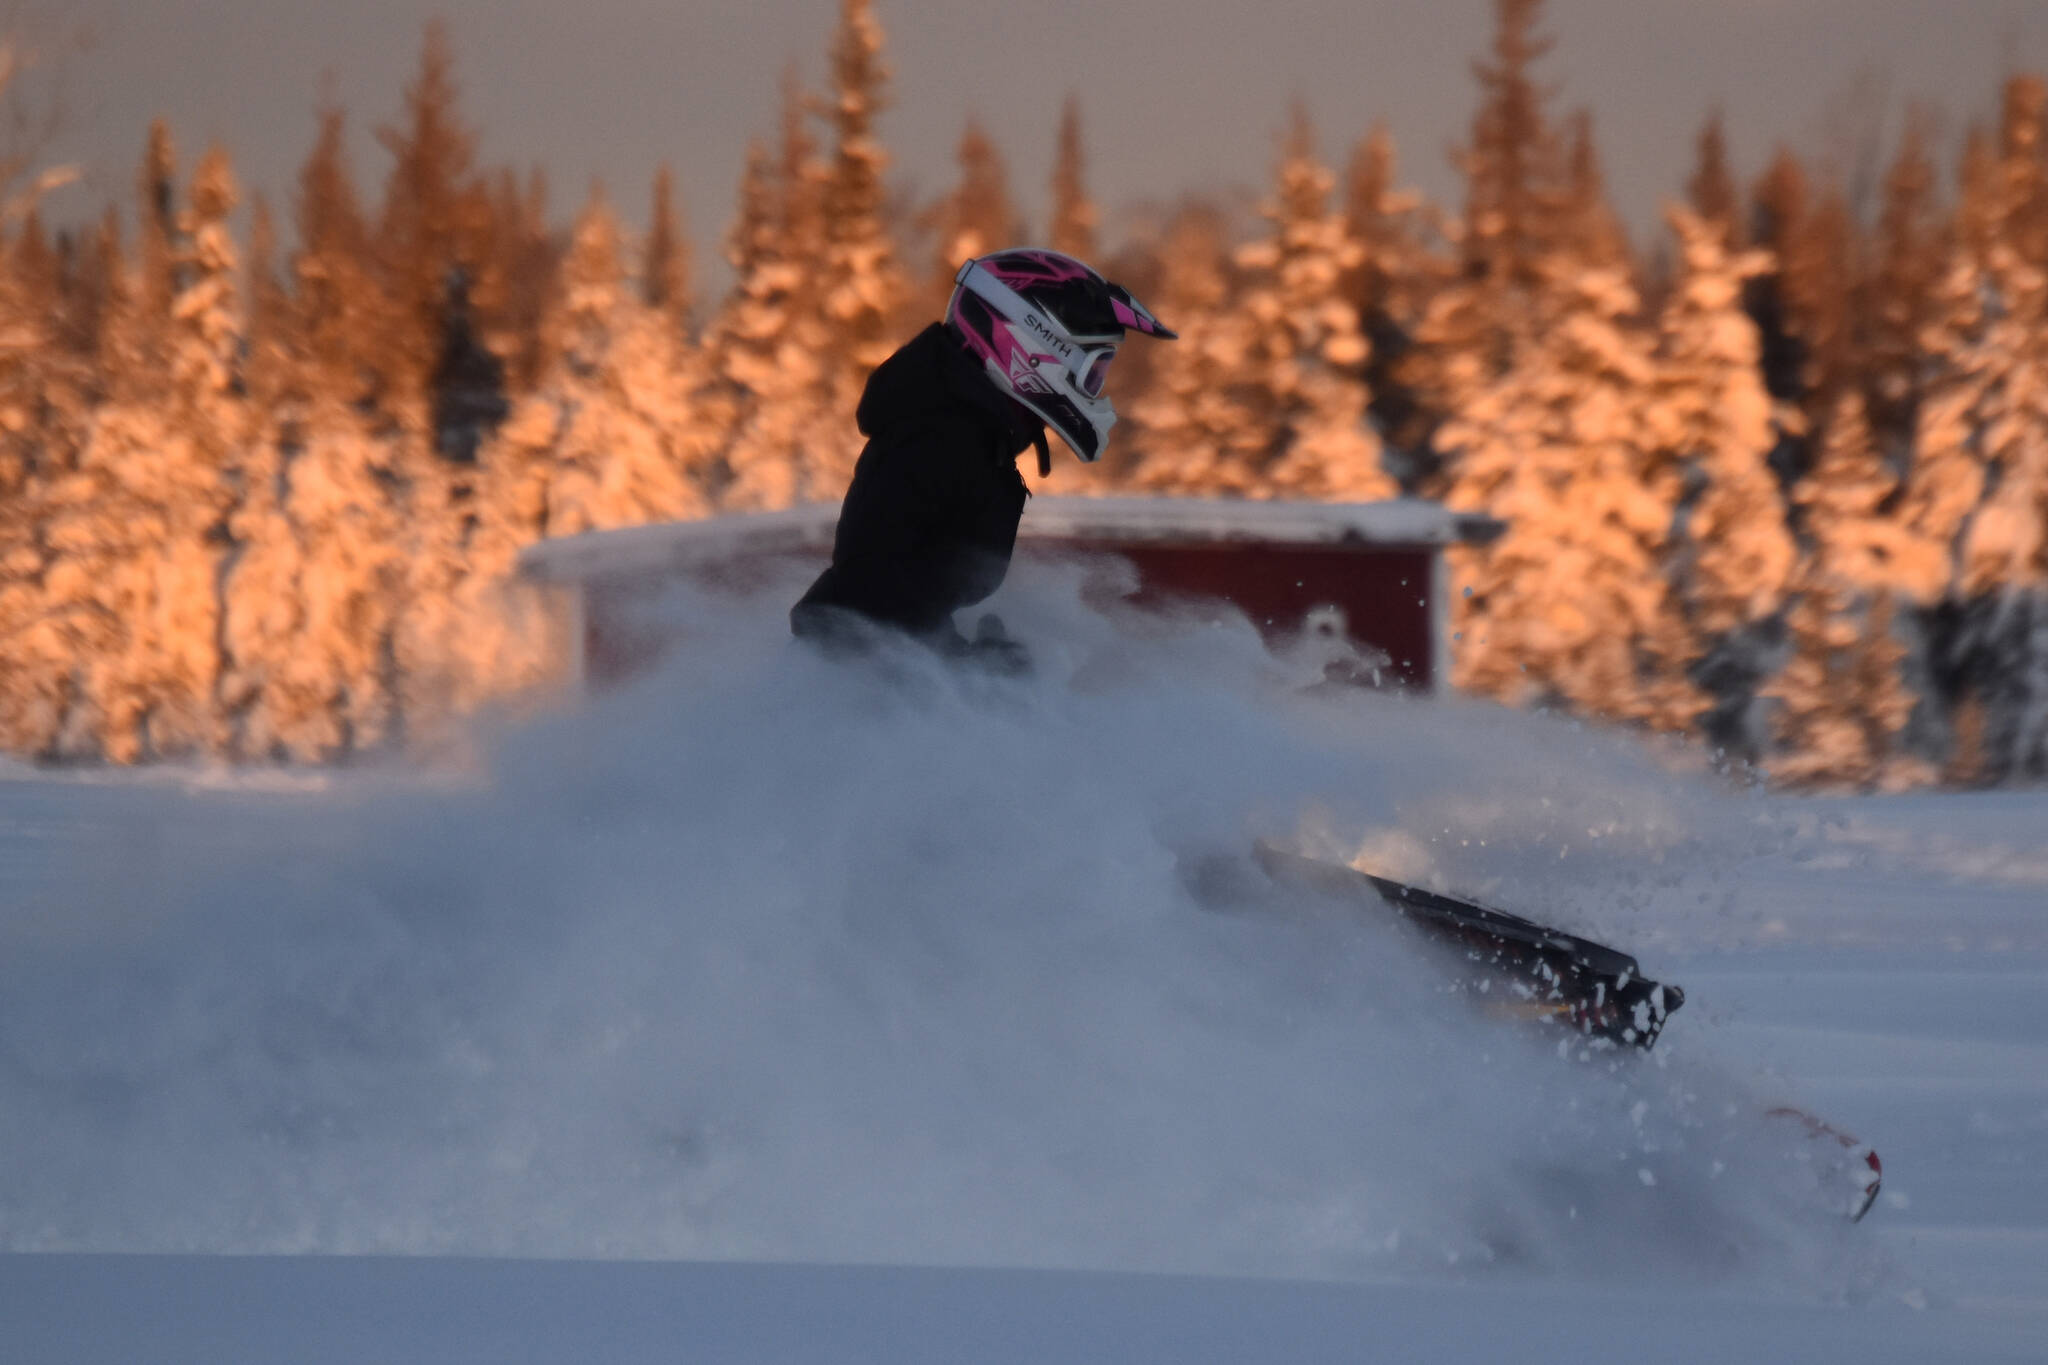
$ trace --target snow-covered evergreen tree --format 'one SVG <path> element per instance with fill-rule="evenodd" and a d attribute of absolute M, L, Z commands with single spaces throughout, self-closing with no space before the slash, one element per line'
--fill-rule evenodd
<path fill-rule="evenodd" d="M 1836 185 L 1815 193 L 1798 158 L 1781 150 L 1756 188 L 1754 245 L 1769 253 L 1765 267 L 1748 283 L 1747 304 L 1761 335 L 1761 360 L 1767 390 L 1786 407 L 1777 420 L 1792 442 L 1779 456 L 1782 473 L 1796 478 L 1810 464 L 1816 444 L 1809 434 L 1818 430 L 1854 366 L 1853 312 L 1859 253 L 1845 196 Z"/>
<path fill-rule="evenodd" d="M 378 315 L 372 301 L 338 299 L 337 291 L 366 280 L 363 245 L 345 172 L 331 150 L 316 154 L 301 185 L 299 250 L 293 258 L 294 306 L 279 318 L 266 306 L 252 311 L 249 346 L 251 393 L 261 406 L 231 527 L 235 548 L 225 577 L 222 634 L 227 662 L 221 689 L 227 749 L 243 759 L 335 760 L 378 749 L 390 742 L 397 725 L 392 635 L 400 609 L 402 526 L 391 492 L 391 444 L 373 434 L 360 407 L 368 374 L 361 360 L 375 336 L 356 333 Z M 279 375 L 273 386 L 254 382 L 267 369 Z"/>
<path fill-rule="evenodd" d="M 2005 588 L 2028 588 L 2048 580 L 2048 144 L 2048 83 L 2022 76 L 2009 82 L 1989 205 L 1971 207 L 1991 221 L 1964 233 L 1979 240 L 1964 244 L 1956 273 L 1943 292 L 1942 327 L 1934 342 L 1944 420 L 1938 429 L 1922 432 L 1928 459 L 1940 458 L 1960 435 L 1966 450 L 1982 467 L 1983 493 L 1962 529 L 1958 550 L 1959 589 L 1967 599 Z"/>
<path fill-rule="evenodd" d="M 1006 169 L 1000 153 L 975 118 L 969 117 L 955 152 L 959 179 L 952 191 L 931 210 L 928 218 L 935 231 L 935 249 L 927 292 L 934 315 L 950 297 L 957 268 L 966 260 L 1023 242 L 1025 231 L 1010 197 Z"/>
<path fill-rule="evenodd" d="M 1244 394 L 1268 441 L 1255 491 L 1260 495 L 1356 501 L 1392 496 L 1399 490 L 1382 466 L 1379 437 L 1366 420 L 1367 395 L 1361 375 L 1367 352 L 1356 309 L 1340 288 L 1347 273 L 1360 265 L 1364 249 L 1329 203 L 1334 176 L 1316 157 L 1313 134 L 1305 111 L 1297 109 L 1281 153 L 1274 196 L 1261 210 L 1271 225 L 1269 235 L 1238 249 L 1237 260 L 1249 279 L 1240 304 L 1248 329 Z"/>
<path fill-rule="evenodd" d="M 1965 527 L 1959 550 L 1960 587 L 1967 598 L 2007 588 L 2029 588 L 2048 582 L 2048 275 L 2001 249 L 1993 258 L 1999 312 L 1986 327 L 1985 344 L 1995 352 L 1997 368 L 1968 415 L 1975 454 L 1984 466 L 1985 493 Z"/>
<path fill-rule="evenodd" d="M 560 264 L 558 234 L 548 216 L 548 180 L 541 168 L 534 168 L 523 183 L 507 168 L 493 176 L 487 207 L 478 205 L 473 190 L 469 211 L 488 227 L 476 252 L 482 264 L 472 296 L 480 310 L 484 342 L 492 353 L 503 358 L 507 395 L 531 393 L 551 359 L 546 350 L 549 337 L 542 321 L 553 304 Z M 674 247 L 674 255 L 664 258 L 663 269 L 682 269 L 683 276 L 659 287 L 678 289 L 677 297 L 688 301 L 687 262 L 671 203 L 667 219 L 656 202 L 650 246 Z M 670 234 L 665 244 L 657 234 Z"/>
<path fill-rule="evenodd" d="M 393 308 L 388 333 L 382 338 L 395 402 L 418 401 L 429 394 L 437 362 L 443 354 L 447 285 L 451 271 L 464 266 L 473 276 L 478 262 L 465 247 L 466 193 L 472 188 L 475 136 L 459 118 L 453 59 L 444 23 L 434 20 L 425 29 L 417 77 L 407 90 L 404 125 L 380 130 L 380 140 L 393 157 L 375 239 L 379 268 Z"/>
<path fill-rule="evenodd" d="M 74 685 L 76 644 L 64 613 L 54 610 L 45 589 L 46 523 L 52 508 L 52 490 L 74 477 L 90 422 L 92 338 L 72 335 L 61 260 L 44 239 L 33 206 L 12 251 L 0 251 L 0 746 L 16 754 L 48 752 L 61 730 Z"/>
<path fill-rule="evenodd" d="M 397 261 L 449 261 L 426 329 L 438 349 L 423 393 L 400 392 L 387 415 L 393 475 L 401 494 L 405 528 L 403 606 L 392 634 L 403 734 L 408 743 L 435 744 L 441 725 L 499 690 L 499 679 L 519 672 L 516 663 L 499 668 L 489 645 L 496 617 L 479 609 L 470 592 L 477 582 L 475 541 L 489 442 L 509 411 L 506 365 L 489 338 L 497 329 L 475 301 L 485 297 L 503 306 L 503 279 L 482 243 L 488 239 L 489 211 L 482 185 L 455 170 L 467 162 L 467 137 L 452 125 L 452 90 L 429 81 L 425 71 L 412 97 L 414 138 L 402 147 L 393 193 L 412 193 L 424 184 L 439 187 L 416 195 L 420 223 L 439 225 L 396 239 L 409 245 Z M 460 159 L 429 153 L 434 148 L 452 149 L 459 140 Z M 435 106 L 443 110 L 437 122 L 423 114 Z M 485 268 L 473 279 L 471 265 Z"/>
<path fill-rule="evenodd" d="M 1346 170 L 1344 212 L 1347 229 L 1360 248 L 1357 265 L 1347 274 L 1343 292 L 1356 309 L 1369 353 L 1361 371 L 1369 396 L 1368 411 L 1388 448 L 1386 460 L 1399 463 L 1399 475 L 1405 483 L 1420 475 L 1411 452 L 1427 440 L 1427 418 L 1420 398 L 1403 373 L 1403 360 L 1412 349 L 1429 300 L 1441 283 L 1441 264 L 1428 249 L 1425 207 L 1419 194 L 1398 187 L 1395 147 L 1385 126 L 1377 124 L 1355 145 Z"/>
<path fill-rule="evenodd" d="M 825 324 L 823 417 L 798 447 L 801 477 L 799 495 L 807 500 L 837 501 L 844 493 L 863 442 L 852 419 L 868 374 L 901 342 L 905 307 L 912 297 L 884 215 L 887 157 L 874 128 L 885 103 L 889 74 L 882 56 L 883 34 L 870 0 L 842 0 L 840 22 L 830 49 L 830 96 L 825 111 L 832 138 L 822 190 L 823 255 L 811 283 Z"/>
<path fill-rule="evenodd" d="M 1718 231 L 1687 208 L 1673 207 L 1668 213 L 1680 250 L 1680 272 L 1660 319 L 1660 399 L 1650 410 L 1654 449 L 1699 486 L 1685 512 L 1677 565 L 1686 613 L 1702 652 L 1699 668 L 1716 704 L 1709 732 L 1728 751 L 1752 756 L 1763 743 L 1753 690 L 1775 665 L 1771 624 L 1782 605 L 1794 562 L 1794 548 L 1778 483 L 1766 461 L 1774 442 L 1772 403 L 1758 371 L 1758 331 L 1741 306 L 1743 281 L 1769 264 L 1763 252 L 1730 255 Z"/>
<path fill-rule="evenodd" d="M 844 490 L 816 486 L 805 450 L 842 441 L 852 425 L 831 407 L 832 339 L 820 312 L 814 282 L 823 250 L 823 169 L 806 125 L 804 98 L 793 82 L 785 87 L 779 156 L 759 146 L 751 148 L 741 185 L 739 215 L 727 238 L 727 255 L 735 274 L 734 284 L 708 329 L 707 348 L 729 417 L 718 503 L 729 511 L 759 510 L 836 497 Z"/>
<path fill-rule="evenodd" d="M 2007 246 L 2024 262 L 2037 269 L 2048 269 L 2048 80 L 2027 72 L 2008 77 L 2002 93 L 1996 167 L 2001 236 Z"/>
<path fill-rule="evenodd" d="M 238 758 L 273 753 L 267 744 L 250 742 L 249 714 L 260 707 L 266 671 L 265 645 L 277 656 L 290 657 L 298 591 L 297 550 L 279 504 L 288 430 L 294 440 L 304 381 L 290 300 L 277 277 L 275 231 L 266 202 L 259 196 L 255 205 L 248 273 L 250 298 L 245 336 L 244 383 L 250 410 L 248 437 L 240 456 L 236 502 L 226 522 L 230 543 L 222 569 L 220 713 L 216 747 Z"/>
<path fill-rule="evenodd" d="M 2048 139 L 2048 86 L 2024 76 L 2008 83 L 1997 142 L 1974 136 L 1966 153 L 1951 261 L 1934 294 L 1923 342 L 1931 373 L 1920 401 L 1907 510 L 1918 528 L 1953 551 L 1953 580 L 1937 624 L 1936 661 L 1951 706 L 1952 775 L 1971 779 L 2048 772 L 2048 664 L 2041 598 L 2048 590 L 2048 342 L 2048 173 L 2042 148 Z"/>
<path fill-rule="evenodd" d="M 1549 122 L 1533 67 L 1549 45 L 1536 35 L 1540 0 L 1499 0 L 1493 54 L 1477 68 L 1483 99 L 1460 163 L 1468 180 L 1466 209 L 1456 234 L 1456 276 L 1434 294 L 1419 327 L 1416 362 L 1405 368 L 1441 421 L 1431 442 L 1441 468 L 1430 482 L 1455 506 L 1503 515 L 1510 528 L 1499 543 L 1453 555 L 1458 634 L 1454 674 L 1463 684 L 1516 700 L 1547 700 L 1625 717 L 1662 729 L 1689 729 L 1705 705 L 1685 671 L 1695 654 L 1692 633 L 1674 599 L 1667 542 L 1681 485 L 1651 412 L 1665 372 L 1633 317 L 1639 310 L 1623 244 L 1606 205 L 1588 125 L 1580 119 L 1568 147 Z"/>
<path fill-rule="evenodd" d="M 1724 245 L 1734 249 L 1743 240 L 1740 195 L 1728 158 L 1723 113 L 1717 108 L 1703 124 L 1697 139 L 1695 168 L 1687 184 L 1687 201 L 1698 216 L 1722 236 Z"/>
<path fill-rule="evenodd" d="M 1962 197 L 1957 209 L 1955 246 L 1933 289 L 1927 324 L 1917 340 L 1926 358 L 1928 378 L 1916 411 L 1912 465 L 1908 477 L 1905 512 L 1914 528 L 1955 556 L 1960 550 L 1964 532 L 1983 495 L 1986 480 L 1979 435 L 1988 405 L 1994 404 L 1998 377 L 2006 363 L 2010 341 L 1996 336 L 1996 326 L 2003 313 L 1993 272 L 2000 218 L 1990 150 L 1981 138 L 1972 138 L 1964 159 Z M 1945 587 L 1953 587 L 1953 565 Z"/>
<path fill-rule="evenodd" d="M 0 523 L 16 522 L 27 508 L 22 499 L 33 481 L 60 473 L 72 465 L 84 433 L 92 386 L 86 351 L 76 344 L 63 262 L 45 237 L 39 214 L 32 208 L 10 250 L 0 240 L 0 501 Z"/>
<path fill-rule="evenodd" d="M 237 257 L 226 223 L 237 193 L 225 155 L 216 149 L 195 169 L 187 211 L 174 217 L 175 227 L 142 258 L 143 272 L 109 329 L 112 353 L 122 364 L 111 398 L 99 411 L 77 473 L 53 487 L 47 526 L 51 558 L 45 577 L 48 609 L 78 641 L 82 672 L 77 705 L 54 747 L 67 752 L 99 752 L 120 762 L 201 752 L 214 743 L 215 686 L 220 673 L 218 584 L 232 476 L 247 430 L 236 370 L 240 320 L 236 295 Z M 145 183 L 169 183 L 169 137 L 158 131 L 145 161 Z M 175 290 L 160 316 L 153 274 Z"/>
<path fill-rule="evenodd" d="M 1868 341 L 1863 351 L 1862 376 L 1872 426 L 1881 447 L 1899 469 L 1907 464 L 1926 375 L 1921 356 L 1922 337 L 1931 320 L 1934 291 L 1942 271 L 1942 228 L 1935 209 L 1935 171 L 1926 146 L 1926 117 L 1917 111 L 1908 116 L 1899 146 L 1885 180 L 1868 295 Z"/>
<path fill-rule="evenodd" d="M 512 452 L 524 446 L 547 467 L 545 515 L 539 534 L 556 535 L 703 515 L 710 510 L 701 483 L 718 435 L 705 427 L 693 401 L 704 382 L 687 340 L 661 312 L 638 300 L 627 286 L 620 230 L 607 201 L 597 194 L 578 219 L 564 273 L 556 368 L 527 404 L 543 410 L 517 418 L 518 434 L 501 443 L 500 458 L 522 463 Z M 515 550 L 531 541 L 523 511 L 508 519 L 507 543 Z M 487 497 L 484 523 L 495 523 Z"/>
<path fill-rule="evenodd" d="M 150 614 L 133 639 L 135 680 L 143 686 L 148 751 L 161 755 L 202 752 L 214 746 L 215 690 L 221 664 L 219 643 L 221 547 L 248 430 L 248 413 L 238 376 L 242 316 L 238 296 L 239 263 L 228 220 L 239 195 L 225 152 L 216 146 L 196 166 L 190 187 L 170 350 L 172 402 L 167 440 L 157 454 L 153 493 L 166 525 Z M 151 463 L 147 452 L 132 452 L 139 462 Z"/>
<path fill-rule="evenodd" d="M 130 369 L 124 377 L 137 386 L 133 393 L 162 383 L 168 364 L 168 322 L 176 289 L 175 243 L 178 235 L 175 145 L 168 124 L 161 118 L 152 121 L 137 181 L 137 242 L 134 273 L 129 283 L 129 306 L 119 317 L 126 326 L 121 342 L 143 366 Z"/>
<path fill-rule="evenodd" d="M 1266 436 L 1258 423 L 1241 380 L 1248 367 L 1249 325 L 1235 305 L 1232 271 L 1222 213 L 1199 203 L 1183 209 L 1169 223 L 1159 250 L 1161 269 L 1157 303 L 1160 315 L 1179 331 L 1181 339 L 1161 349 L 1146 384 L 1127 405 L 1129 434 L 1119 431 L 1115 441 L 1128 444 L 1131 484 L 1139 490 L 1181 495 L 1252 496 L 1262 487 Z"/>
<path fill-rule="evenodd" d="M 1630 251 L 1625 234 L 1607 196 L 1604 173 L 1599 158 L 1591 114 L 1583 109 L 1575 111 L 1570 121 L 1558 229 L 1562 239 L 1572 243 L 1575 255 L 1594 269 L 1627 271 L 1630 267 Z"/>
<path fill-rule="evenodd" d="M 1098 248 L 1099 210 L 1087 191 L 1084 147 L 1079 102 L 1070 94 L 1062 105 L 1051 191 L 1052 214 L 1049 241 L 1053 249 L 1093 264 Z"/>
<path fill-rule="evenodd" d="M 385 446 L 365 429 L 359 414 L 322 385 L 296 404 L 281 442 L 270 447 L 275 463 L 250 483 L 234 523 L 241 549 L 228 580 L 224 634 L 231 665 L 222 690 L 233 726 L 232 749 L 242 757 L 321 761 L 374 751 L 389 741 L 397 724 L 392 645 L 400 601 L 402 539 L 398 513 L 386 489 Z"/>
<path fill-rule="evenodd" d="M 241 384 L 248 401 L 252 429 L 267 426 L 275 408 L 294 384 L 293 361 L 297 351 L 292 302 L 277 272 L 278 245 L 275 222 L 266 197 L 258 193 L 252 201 L 249 257 L 246 272 L 248 299 L 241 346 Z"/>
<path fill-rule="evenodd" d="M 1879 446 L 1860 393 L 1851 389 L 1838 396 L 1813 473 L 1795 489 L 1811 568 L 1828 579 L 1860 589 L 1920 601 L 1933 600 L 1947 580 L 1945 547 L 1918 534 L 1899 512 L 1900 476 Z"/>
<path fill-rule="evenodd" d="M 1675 730 L 1690 726 L 1705 702 L 1683 679 L 1676 610 L 1662 557 L 1679 489 L 1669 465 L 1658 462 L 1644 412 L 1658 381 L 1652 343 L 1633 322 L 1639 303 L 1621 268 L 1577 268 L 1545 292 L 1557 311 L 1542 348 L 1531 348 L 1446 423 L 1440 438 L 1460 452 L 1447 502 L 1505 518 L 1508 531 L 1493 545 L 1458 549 L 1453 555 L 1454 679 L 1460 686 L 1516 703 L 1545 702 Z"/>
<path fill-rule="evenodd" d="M 472 621 L 460 593 L 469 576 L 470 540 L 477 518 L 476 469 L 457 466 L 438 455 L 421 413 L 411 423 L 390 426 L 383 431 L 403 529 L 398 590 L 400 608 L 391 634 L 400 734 L 405 742 L 432 744 L 439 729 L 477 695 L 462 656 L 468 646 Z"/>
<path fill-rule="evenodd" d="M 293 295 L 297 306 L 296 333 L 307 363 L 324 373 L 344 402 L 374 401 L 391 382 L 391 357 L 382 347 L 389 310 L 377 281 L 369 233 L 346 154 L 346 130 L 342 112 L 331 108 L 321 112 L 319 139 L 300 172 L 295 217 L 299 247 L 293 262 Z"/>
<path fill-rule="evenodd" d="M 1481 87 L 1481 103 L 1473 121 L 1470 141 L 1459 157 L 1468 190 L 1461 248 L 1469 273 L 1492 280 L 1499 288 L 1529 287 L 1541 283 L 1542 261 L 1556 245 L 1558 201 L 1561 195 L 1563 174 L 1560 143 L 1543 109 L 1548 92 L 1535 79 L 1534 66 L 1551 49 L 1552 40 L 1537 35 L 1544 0 L 1495 0 L 1496 21 L 1491 59 L 1473 66 Z"/>
<path fill-rule="evenodd" d="M 665 162 L 657 172 L 651 195 L 652 210 L 640 274 L 642 300 L 663 315 L 679 334 L 687 332 L 694 305 L 688 242 L 675 201 L 672 172 Z"/>
<path fill-rule="evenodd" d="M 1941 552 L 1891 514 L 1899 479 L 1878 449 L 1859 393 L 1852 388 L 1839 395 L 1813 470 L 1795 489 L 1804 520 L 1806 547 L 1792 583 L 1792 604 L 1787 615 L 1791 656 L 1761 694 L 1775 703 L 1775 754 L 1769 768 L 1780 779 L 1897 787 L 1929 779 L 1933 770 L 1909 748 L 1908 729 L 1919 701 L 1920 677 L 1901 608 L 1942 574 Z"/>
<path fill-rule="evenodd" d="M 1570 273 L 1558 269 L 1560 254 L 1572 250 L 1561 230 L 1566 189 L 1562 147 L 1544 109 L 1547 93 L 1536 79 L 1534 67 L 1552 44 L 1537 34 L 1543 0 L 1496 0 L 1495 35 L 1489 60 L 1474 65 L 1482 94 L 1468 142 L 1457 157 L 1466 185 L 1466 205 L 1454 235 L 1455 268 L 1447 285 L 1434 293 L 1417 329 L 1417 345 L 1402 367 L 1401 376 L 1438 420 L 1466 411 L 1538 341 L 1545 285 Z M 1436 436 L 1419 472 L 1424 490 L 1438 492 L 1455 478 L 1456 444 Z"/>

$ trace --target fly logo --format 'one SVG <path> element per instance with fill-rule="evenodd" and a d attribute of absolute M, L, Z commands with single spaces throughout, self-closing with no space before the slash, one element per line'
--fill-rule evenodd
<path fill-rule="evenodd" d="M 1043 377 L 1036 373 L 1035 366 L 1038 358 L 1020 349 L 1012 353 L 1009 369 L 1009 379 L 1018 392 L 1046 396 L 1052 392 L 1051 387 Z"/>
<path fill-rule="evenodd" d="M 1070 357 L 1073 351 L 1073 346 L 1035 313 L 1026 313 L 1026 324 L 1047 344 L 1053 347 L 1062 359 Z"/>

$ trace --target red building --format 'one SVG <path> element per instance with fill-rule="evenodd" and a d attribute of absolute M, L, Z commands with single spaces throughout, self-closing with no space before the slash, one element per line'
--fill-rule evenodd
<path fill-rule="evenodd" d="M 1422 690 L 1438 686 L 1448 675 L 1446 546 L 1495 537 L 1502 523 L 1414 499 L 1356 504 L 1039 496 L 1027 506 L 1012 574 L 1027 572 L 1033 559 L 1051 555 L 1098 554 L 1120 557 L 1136 570 L 1138 605 L 1173 603 L 1240 611 L 1273 643 L 1308 629 L 1340 635 L 1362 652 L 1384 658 L 1370 680 Z M 644 608 L 677 582 L 741 588 L 784 573 L 795 562 L 822 567 L 829 554 L 838 508 L 816 504 L 778 512 L 625 529 L 545 542 L 528 549 L 519 561 L 522 579 L 558 596 L 581 650 L 571 667 L 580 684 L 600 687 L 644 669 L 674 643 Z"/>

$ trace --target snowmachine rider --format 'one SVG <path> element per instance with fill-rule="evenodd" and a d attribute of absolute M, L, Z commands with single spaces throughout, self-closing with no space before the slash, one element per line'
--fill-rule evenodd
<path fill-rule="evenodd" d="M 1037 449 L 1041 477 L 1050 474 L 1049 425 L 1085 464 L 1099 459 L 1117 414 L 1103 392 L 1109 368 L 1127 332 L 1175 338 L 1134 296 L 1077 259 L 1048 249 L 1014 248 L 966 261 L 959 270 L 943 322 L 932 323 L 871 373 L 855 416 L 866 441 L 841 507 L 830 564 L 790 612 L 793 633 L 834 650 L 863 650 L 878 627 L 902 631 L 948 656 L 973 659 L 1000 672 L 1024 672 L 1029 658 L 993 615 L 984 616 L 973 641 L 960 634 L 952 614 L 993 594 L 1005 577 L 1028 492 L 1014 461 L 1028 448 Z"/>

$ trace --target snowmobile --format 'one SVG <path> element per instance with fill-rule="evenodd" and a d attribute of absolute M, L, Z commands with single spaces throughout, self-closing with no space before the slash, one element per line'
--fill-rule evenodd
<path fill-rule="evenodd" d="M 1443 968 L 1451 990 L 1488 1016 L 1531 1025 L 1564 1028 L 1584 1037 L 1590 1046 L 1648 1051 L 1687 997 L 1681 987 L 1647 978 L 1634 957 L 1608 946 L 1477 903 L 1297 853 L 1263 839 L 1254 844 L 1251 866 L 1265 883 L 1377 916 L 1393 915 Z M 1873 1205 L 1881 1186 L 1882 1166 L 1875 1150 L 1800 1109 L 1778 1105 L 1765 1117 L 1800 1128 L 1842 1189 L 1850 1221 L 1860 1221 Z M 1243 860 L 1209 861 L 1194 868 L 1191 883 L 1199 898 L 1215 905 L 1255 903 L 1262 888 L 1249 884 Z"/>

